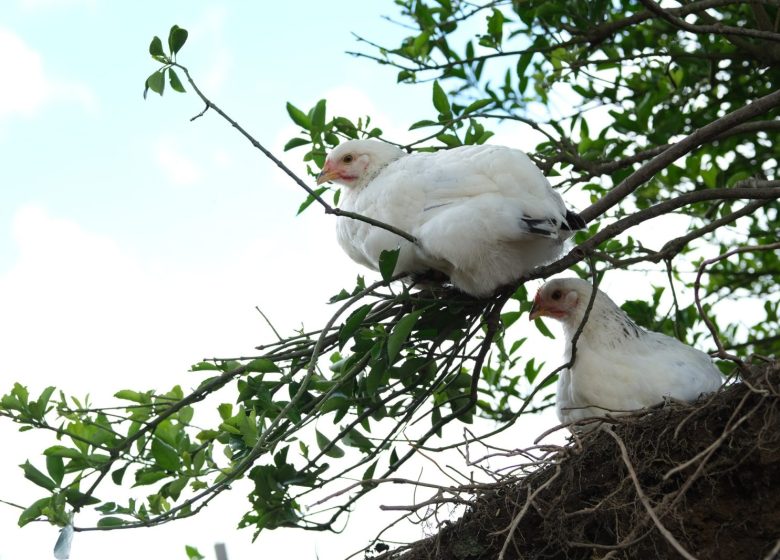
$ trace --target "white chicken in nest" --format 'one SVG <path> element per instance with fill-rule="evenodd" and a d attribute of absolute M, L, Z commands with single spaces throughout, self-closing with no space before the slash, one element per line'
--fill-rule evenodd
<path fill-rule="evenodd" d="M 593 305 L 576 344 L 575 362 L 571 367 L 560 372 L 557 387 L 556 410 L 561 423 L 575 422 L 583 419 L 636 410 L 659 404 L 666 398 L 684 401 L 693 401 L 703 394 L 716 391 L 722 385 L 723 377 L 708 355 L 671 337 L 639 327 L 604 293 L 597 289 Z M 550 280 L 538 290 L 530 315 L 531 320 L 545 315 L 562 322 L 566 341 L 564 360 L 571 361 L 572 340 L 582 321 L 594 287 L 585 280 L 574 278 Z"/>

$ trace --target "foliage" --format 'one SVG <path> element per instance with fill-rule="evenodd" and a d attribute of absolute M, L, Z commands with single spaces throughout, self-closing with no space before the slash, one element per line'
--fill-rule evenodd
<path fill-rule="evenodd" d="M 0 413 L 25 429 L 52 430 L 59 441 L 22 467 L 26 478 L 39 487 L 41 497 L 20 514 L 20 525 L 41 518 L 63 525 L 71 512 L 93 505 L 103 516 L 96 527 L 103 530 L 148 526 L 193 515 L 239 478 L 250 480 L 249 509 L 239 524 L 259 531 L 284 525 L 326 531 L 362 496 L 392 475 L 424 447 L 431 453 L 443 449 L 432 444 L 452 421 L 470 423 L 475 413 L 509 426 L 521 415 L 549 405 L 555 374 L 511 327 L 531 308 L 525 281 L 566 270 L 588 277 L 662 262 L 668 271 L 668 285 L 656 286 L 651 301 L 628 301 L 623 307 L 640 324 L 710 348 L 701 312 L 715 319 L 724 301 L 761 299 L 765 317 L 751 324 L 715 324 L 723 348 L 743 357 L 755 352 L 775 355 L 780 348 L 777 286 L 780 263 L 775 248 L 778 192 L 780 47 L 776 2 L 698 1 L 663 10 L 651 0 L 639 3 L 520 1 L 396 0 L 395 4 L 411 34 L 397 46 L 380 46 L 363 39 L 369 52 L 355 53 L 396 69 L 398 82 L 431 87 L 431 118 L 410 124 L 418 139 L 402 145 L 409 150 L 433 150 L 486 142 L 498 125 L 536 131 L 543 139 L 531 157 L 567 193 L 583 193 L 592 205 L 581 212 L 590 227 L 576 236 L 577 249 L 486 300 L 476 300 L 448 289 L 418 290 L 393 282 L 394 254 L 384 255 L 380 280 L 368 286 L 363 279 L 330 299 L 336 311 L 323 329 L 297 333 L 260 346 L 256 357 L 202 362 L 191 367 L 198 387 L 187 394 L 178 385 L 167 392 L 124 389 L 116 393 L 119 404 L 102 408 L 50 388 L 35 399 L 19 383 L 1 400 Z M 368 116 L 356 121 L 328 113 L 325 99 L 306 112 L 289 102 L 286 110 L 301 132 L 284 149 L 304 148 L 310 174 L 317 174 L 329 149 L 346 138 L 375 137 L 390 141 Z M 167 55 L 156 36 L 148 51 L 162 66 L 146 80 L 146 89 L 163 94 L 166 75 L 173 90 L 184 91 L 177 69 L 209 109 L 226 119 L 270 158 L 274 157 L 198 89 L 188 71 L 176 59 L 188 33 L 175 25 L 169 34 Z M 686 233 L 655 250 L 626 231 L 638 224 L 678 210 L 689 218 Z M 701 262 L 735 245 L 770 247 L 723 258 L 704 271 L 700 309 L 688 297 Z M 336 493 L 334 509 L 316 511 L 313 496 L 332 493 L 346 477 L 356 482 L 349 491 Z M 315 202 L 337 215 L 338 190 L 332 204 L 289 172 L 308 193 L 300 212 Z M 109 476 L 126 497 L 120 501 L 100 500 Z M 565 115 L 554 109 L 562 102 L 571 110 Z"/>

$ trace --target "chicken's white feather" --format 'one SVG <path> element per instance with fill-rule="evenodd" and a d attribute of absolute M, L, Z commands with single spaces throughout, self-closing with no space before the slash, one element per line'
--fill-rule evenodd
<path fill-rule="evenodd" d="M 691 402 L 702 394 L 716 391 L 722 383 L 723 377 L 708 355 L 669 336 L 640 328 L 605 294 L 598 289 L 591 311 L 577 341 L 574 366 L 560 372 L 557 387 L 556 409 L 561 422 L 566 423 L 592 417 L 641 409 L 661 403 L 666 397 Z M 583 319 L 593 288 L 588 281 L 572 278 L 552 280 L 544 285 L 537 295 L 532 316 L 549 315 L 561 321 L 566 339 L 565 360 L 571 360 L 572 340 Z"/>
<path fill-rule="evenodd" d="M 346 141 L 329 154 L 321 180 L 333 180 L 346 186 L 340 208 L 370 217 L 410 233 L 418 240 L 418 246 L 390 232 L 350 218 L 338 217 L 337 232 L 339 242 L 351 259 L 376 270 L 381 251 L 402 248 L 395 272 L 421 272 L 432 269 L 445 273 L 456 287 L 472 295 L 481 297 L 491 295 L 496 289 L 517 279 L 536 266 L 558 257 L 572 229 L 584 225 L 576 214 L 567 211 L 562 199 L 527 155 L 518 150 L 499 146 L 468 146 L 431 153 L 407 154 L 398 148 L 373 140 Z"/>

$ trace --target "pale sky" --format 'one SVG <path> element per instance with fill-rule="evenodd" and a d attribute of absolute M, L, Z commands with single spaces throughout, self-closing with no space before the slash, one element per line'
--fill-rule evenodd
<path fill-rule="evenodd" d="M 335 111 L 355 117 L 370 113 L 391 138 L 400 138 L 410 123 L 430 115 L 430 86 L 396 87 L 394 70 L 343 54 L 359 48 L 351 31 L 390 44 L 404 32 L 379 18 L 393 12 L 392 2 L 223 2 L 208 1 L 4 0 L 0 32 L 0 322 L 0 391 L 6 393 L 17 380 L 36 393 L 51 383 L 75 395 L 91 394 L 95 403 L 121 389 L 192 387 L 200 380 L 186 369 L 204 357 L 245 355 L 272 336 L 253 307 L 258 304 L 283 333 L 303 324 L 316 328 L 331 314 L 327 299 L 361 274 L 372 275 L 345 257 L 336 245 L 333 220 L 315 207 L 296 218 L 304 194 L 214 113 L 191 123 L 188 119 L 203 108 L 193 93 L 141 96 L 145 77 L 157 68 L 146 50 L 153 34 L 165 38 L 172 23 L 188 29 L 191 37 L 179 57 L 209 96 L 277 154 L 295 130 L 283 108 L 287 100 L 306 110 L 324 96 Z M 195 545 L 211 559 L 213 542 L 227 541 L 231 560 L 254 558 L 337 559 L 358 549 L 392 517 L 378 511 L 378 504 L 414 499 L 396 488 L 365 503 L 341 535 L 284 530 L 266 532 L 252 545 L 250 530 L 234 530 L 246 506 L 245 489 L 238 487 L 218 499 L 198 518 L 154 529 L 76 534 L 71 559 L 184 558 L 184 544 Z M 41 465 L 40 452 L 54 441 L 17 432 L 7 422 L 0 422 L 5 451 L 0 463 L 0 498 L 28 505 L 41 495 L 16 466 L 28 458 Z M 17 528 L 18 511 L 0 504 L 0 560 L 50 559 L 58 530 L 44 523 Z M 508 438 L 522 446 L 556 422 L 553 413 L 515 425 Z M 531 151 L 536 143 L 526 130 L 505 130 L 496 142 Z M 562 341 L 543 342 L 539 353 L 553 366 L 562 351 Z M 420 527 L 408 526 L 404 535 L 410 539 L 423 537 Z M 284 156 L 301 173 L 300 151 Z"/>

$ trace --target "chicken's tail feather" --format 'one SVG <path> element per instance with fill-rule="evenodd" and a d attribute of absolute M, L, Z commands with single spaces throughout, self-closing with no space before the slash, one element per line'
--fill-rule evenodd
<path fill-rule="evenodd" d="M 581 216 L 577 213 L 570 210 L 567 210 L 565 217 L 565 220 L 561 227 L 565 230 L 573 231 L 587 228 L 586 227 L 586 223 Z"/>

